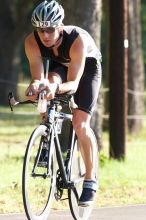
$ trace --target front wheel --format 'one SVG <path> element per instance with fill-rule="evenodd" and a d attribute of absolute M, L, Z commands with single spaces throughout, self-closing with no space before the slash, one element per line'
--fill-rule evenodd
<path fill-rule="evenodd" d="M 55 157 L 55 153 L 54 146 L 51 146 L 51 143 L 53 143 L 48 136 L 47 131 L 47 127 L 44 125 L 40 125 L 39 127 L 35 129 L 30 138 L 27 147 L 24 160 L 23 169 L 22 183 L 23 199 L 24 206 L 27 217 L 30 220 L 46 220 L 49 214 L 54 195 L 55 187 Z M 44 145 L 47 150 L 48 154 L 48 156 L 46 162 L 46 164 L 42 163 L 43 161 L 40 162 L 42 154 L 42 149 L 44 149 Z"/>
<path fill-rule="evenodd" d="M 85 167 L 81 154 L 79 146 L 77 139 L 75 142 L 74 149 L 72 157 L 71 167 L 70 176 L 70 180 L 74 182 L 75 184 L 75 188 L 71 189 L 68 190 L 69 202 L 70 209 L 73 217 L 76 220 L 87 220 L 91 214 L 93 207 L 93 205 L 85 207 L 78 206 L 78 201 L 81 195 L 82 191 L 83 184 L 84 180 L 85 172 Z M 93 132 L 93 136 L 95 144 L 93 155 L 94 155 L 94 170 L 95 176 L 97 179 L 98 173 L 98 161 L 97 142 L 95 136 Z"/>

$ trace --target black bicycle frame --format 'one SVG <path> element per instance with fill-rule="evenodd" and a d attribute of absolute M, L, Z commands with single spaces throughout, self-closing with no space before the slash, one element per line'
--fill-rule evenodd
<path fill-rule="evenodd" d="M 57 159 L 62 180 L 63 180 L 63 184 L 64 188 L 67 188 L 72 186 L 73 188 L 73 183 L 69 181 L 69 174 L 70 168 L 68 167 L 69 161 L 71 157 L 73 151 L 75 136 L 75 130 L 74 132 L 73 128 L 71 124 L 70 131 L 69 143 L 68 145 L 67 154 L 65 163 L 64 165 L 64 160 L 63 160 L 61 148 L 58 135 L 56 131 L 55 132 L 54 138 L 56 154 L 57 155 Z"/>

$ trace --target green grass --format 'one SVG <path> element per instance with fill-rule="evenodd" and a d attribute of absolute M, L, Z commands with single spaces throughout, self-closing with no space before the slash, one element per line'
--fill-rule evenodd
<path fill-rule="evenodd" d="M 106 206 L 126 204 L 133 204 L 146 203 L 146 171 L 145 173 L 146 162 L 145 157 L 146 159 L 146 150 L 145 146 L 136 145 L 136 146 L 129 144 L 127 148 L 127 156 L 125 162 L 120 162 L 113 160 L 108 160 L 106 159 L 105 165 L 100 167 L 100 187 L 98 201 L 101 207 L 102 206 Z"/>
<path fill-rule="evenodd" d="M 103 136 L 105 149 L 100 153 L 100 160 L 99 177 L 100 187 L 98 192 L 97 197 L 96 207 L 111 206 L 126 204 L 135 204 L 146 203 L 146 174 L 145 170 L 146 164 L 146 144 L 145 135 L 146 129 L 144 128 L 141 133 L 135 136 L 128 137 L 126 153 L 126 158 L 124 162 L 120 162 L 115 160 L 109 160 L 108 155 L 108 135 L 106 132 Z M 35 114 L 25 115 L 21 115 L 21 112 L 32 112 L 36 109 L 32 106 L 26 107 L 17 108 L 12 114 L 9 109 L 4 107 L 0 107 L 0 177 L 0 213 L 13 212 L 22 212 L 23 208 L 21 190 L 21 180 L 23 159 L 26 145 L 31 132 L 38 125 L 39 121 L 39 117 Z M 54 204 L 53 208 L 58 209 L 67 208 L 67 202 L 59 202 Z"/>

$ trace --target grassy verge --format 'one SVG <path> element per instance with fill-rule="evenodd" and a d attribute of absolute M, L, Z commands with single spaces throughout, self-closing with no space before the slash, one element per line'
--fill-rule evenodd
<path fill-rule="evenodd" d="M 32 131 L 37 125 L 39 121 L 39 117 L 37 115 L 30 113 L 34 111 L 34 107 L 29 107 L 17 108 L 16 113 L 11 113 L 9 109 L 1 107 L 0 110 L 0 144 L 0 192 L 0 213 L 13 212 L 19 212 L 23 211 L 22 197 L 21 192 L 21 184 L 22 166 L 25 149 L 27 142 L 29 136 Z M 97 198 L 96 207 L 107 206 L 112 206 L 124 204 L 133 204 L 146 203 L 146 174 L 145 170 L 146 164 L 146 155 L 145 138 L 144 134 L 145 132 L 145 128 L 140 134 L 135 137 L 128 138 L 127 147 L 127 154 L 125 162 L 120 162 L 113 160 L 108 160 L 108 152 L 107 133 L 104 137 L 105 143 L 105 148 L 100 154 L 100 163 L 99 176 L 100 186 Z M 54 204 L 54 209 L 59 209 L 66 208 L 67 203 L 58 202 Z M 21 115 L 22 110 L 24 114 L 25 112 L 29 112 L 30 114 L 25 114 Z"/>
<path fill-rule="evenodd" d="M 127 144 L 127 156 L 125 162 L 120 162 L 113 160 L 108 160 L 105 155 L 104 153 L 100 158 L 104 158 L 104 164 L 100 166 L 100 188 L 98 197 L 97 202 L 99 206 L 106 206 L 128 204 L 138 204 L 145 203 L 146 205 L 146 171 L 145 173 L 146 161 L 145 159 L 146 155 L 146 149 L 145 145 L 141 145 L 140 142 L 138 144 L 131 140 L 131 142 Z"/>

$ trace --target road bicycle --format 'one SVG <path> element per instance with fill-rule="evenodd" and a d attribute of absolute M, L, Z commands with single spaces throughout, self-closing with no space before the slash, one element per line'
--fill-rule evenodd
<path fill-rule="evenodd" d="M 45 121 L 39 125 L 32 133 L 28 142 L 24 158 L 22 180 L 22 190 L 24 207 L 28 220 L 47 220 L 51 209 L 53 200 L 55 199 L 59 201 L 63 200 L 63 195 L 67 196 L 71 213 L 74 220 L 87 220 L 91 213 L 93 206 L 84 207 L 78 206 L 78 201 L 80 197 L 85 174 L 85 166 L 81 154 L 77 137 L 72 126 L 72 111 L 73 95 L 65 93 L 67 94 L 56 95 L 54 99 L 48 101 L 46 117 Z M 69 136 L 66 154 L 63 154 L 61 149 L 59 136 L 62 132 L 62 124 L 65 120 L 69 125 Z M 20 102 L 16 101 L 12 93 L 9 93 L 9 103 L 12 111 L 14 106 L 21 104 L 30 104 L 28 103 L 37 104 L 29 100 Z M 95 159 L 94 164 L 94 169 L 95 177 L 97 177 L 98 163 L 98 157 L 97 152 L 94 152 Z M 70 113 L 64 113 L 61 108 L 66 105 L 71 109 Z"/>

